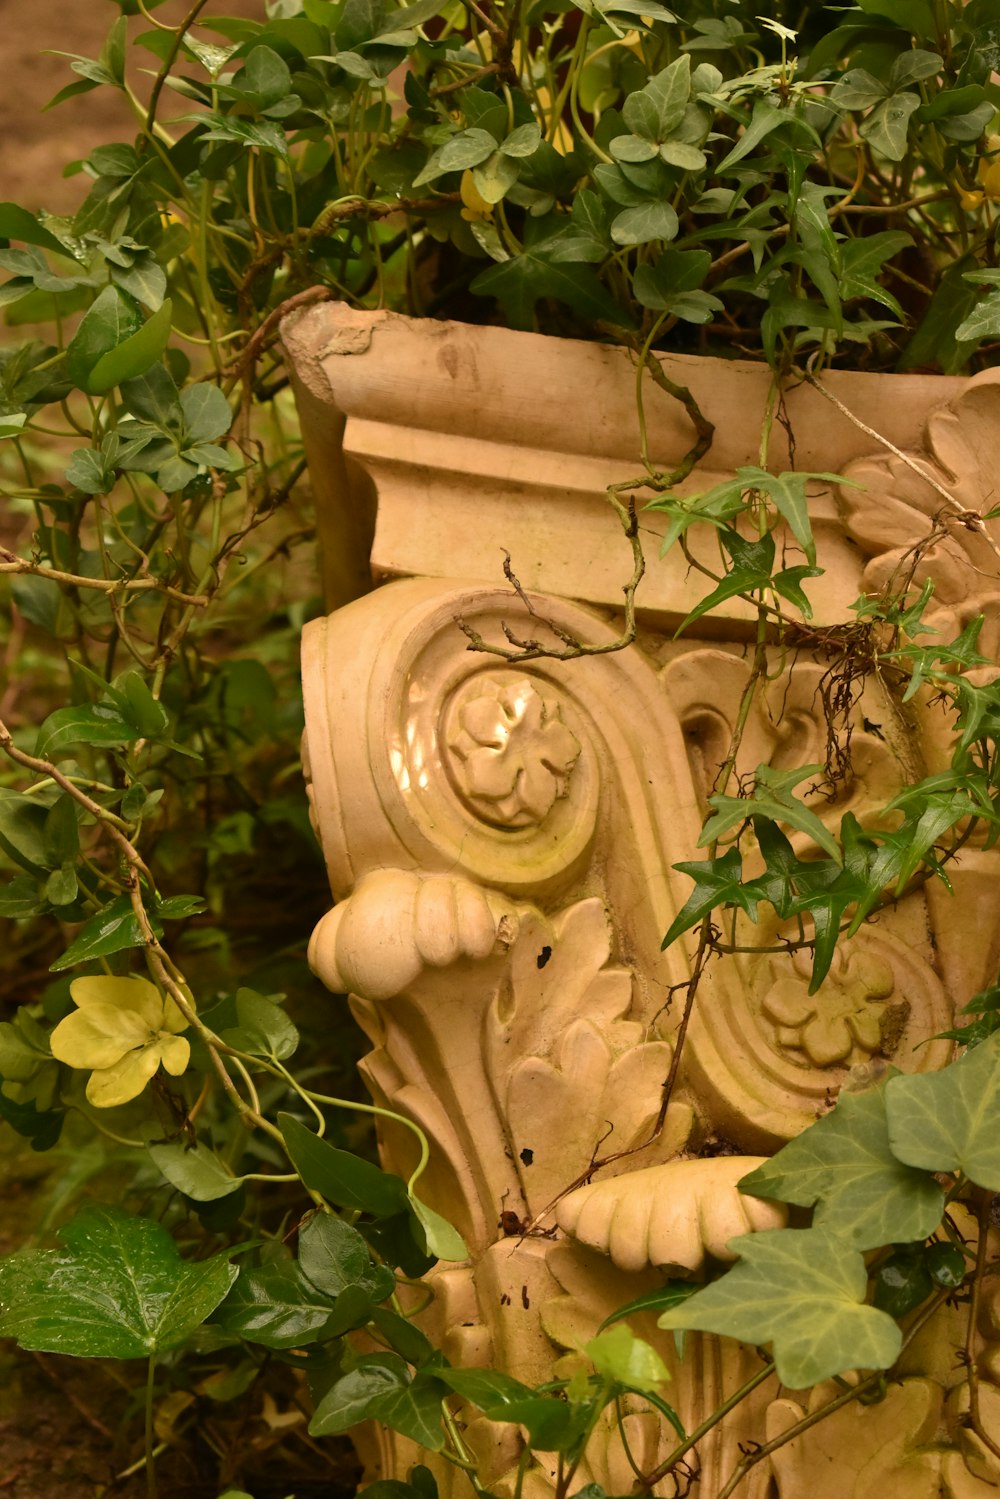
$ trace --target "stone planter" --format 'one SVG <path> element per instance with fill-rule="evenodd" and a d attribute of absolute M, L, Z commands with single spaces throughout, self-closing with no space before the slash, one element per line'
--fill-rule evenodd
<path fill-rule="evenodd" d="M 510 663 L 474 650 L 461 624 L 502 645 L 506 636 L 612 643 L 632 560 L 605 488 L 640 471 L 634 366 L 621 350 L 321 305 L 283 325 L 317 498 L 330 617 L 307 626 L 303 653 L 310 794 L 336 905 L 314 933 L 310 961 L 332 990 L 346 993 L 372 1044 L 363 1072 L 375 1098 L 420 1124 L 433 1146 L 421 1194 L 464 1233 L 469 1264 L 437 1266 L 429 1324 L 453 1364 L 502 1368 L 531 1384 L 551 1376 L 615 1309 L 662 1282 L 667 1265 L 695 1274 L 738 1233 L 779 1223 L 778 1209 L 738 1194 L 735 1181 L 828 1108 L 850 1068 L 888 1059 L 903 1070 L 939 1068 L 952 1050 L 934 1037 L 1000 966 L 996 853 L 972 847 L 956 865 L 953 898 L 933 881 L 861 930 L 815 998 L 793 954 L 732 955 L 713 964 L 702 984 L 668 1111 L 653 1137 L 679 1017 L 669 998 L 688 980 L 691 943 L 659 944 L 691 886 L 673 865 L 696 857 L 706 789 L 726 748 L 746 677 L 752 612 L 735 599 L 674 640 L 676 626 L 710 587 L 675 548 L 657 562 L 659 516 L 640 516 L 648 572 L 638 596 L 639 641 L 622 653 Z M 808 385 L 787 393 L 768 466 L 845 473 L 866 488 L 817 489 L 811 510 L 824 575 L 813 588 L 816 640 L 763 695 L 745 734 L 737 770 L 824 762 L 832 653 L 822 640 L 862 590 L 875 591 L 926 536 L 943 503 L 936 488 L 871 433 L 877 433 L 970 507 L 981 506 L 1000 469 L 1000 375 L 970 380 L 830 374 L 825 385 L 862 427 Z M 741 1492 L 755 1499 L 988 1495 L 1000 1469 L 963 1426 L 951 1313 L 944 1311 L 911 1348 L 904 1377 L 877 1406 L 850 1406 L 756 1468 Z M 943 763 L 944 720 L 930 708 L 905 715 L 874 673 L 851 703 L 851 755 L 832 799 L 810 804 L 835 829 L 846 810 L 870 816 L 914 770 Z M 717 427 L 712 451 L 684 488 L 697 492 L 757 458 L 769 376 L 761 366 L 674 357 L 663 362 Z M 752 1348 L 690 1336 L 684 1360 L 648 1314 L 632 1322 L 674 1371 L 671 1399 L 689 1430 L 761 1366 Z M 999 618 L 990 555 L 972 532 L 950 522 L 915 566 L 936 581 L 934 622 L 948 640 L 972 614 L 986 611 L 991 641 Z M 699 1444 L 693 1495 L 714 1499 L 747 1442 L 776 1434 L 802 1415 L 801 1396 L 767 1383 Z M 507 1493 L 522 1444 L 516 1430 L 468 1412 L 464 1434 L 486 1489 Z M 683 407 L 650 385 L 645 396 L 650 458 L 667 467 L 691 445 Z M 627 1494 L 635 1477 L 614 1424 L 596 1432 L 576 1482 Z M 634 1462 L 651 1472 L 676 1438 L 640 1400 L 624 1421 Z M 402 1475 L 420 1453 L 384 1432 L 370 1443 L 370 1474 Z M 390 1126 L 381 1137 L 386 1162 L 405 1176 L 416 1161 L 412 1133 Z M 1000 1326 L 988 1295 L 983 1334 L 986 1378 Z M 540 1459 L 525 1480 L 530 1494 L 551 1492 L 552 1475 Z M 1000 1436 L 1000 1390 L 986 1383 L 983 1409 Z M 628 1151 L 582 1186 L 596 1159 Z M 504 580 L 504 549 L 525 595 Z"/>

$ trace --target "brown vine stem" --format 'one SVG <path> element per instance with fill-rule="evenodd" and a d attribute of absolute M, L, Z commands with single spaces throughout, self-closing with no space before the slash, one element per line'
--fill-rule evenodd
<path fill-rule="evenodd" d="M 637 635 L 636 596 L 646 568 L 636 508 L 635 492 L 648 489 L 661 494 L 683 481 L 711 448 L 715 430 L 714 424 L 705 417 L 690 389 L 671 380 L 647 345 L 642 352 L 637 375 L 639 398 L 640 424 L 645 435 L 641 401 L 641 373 L 647 367 L 655 383 L 683 406 L 695 430 L 695 441 L 672 471 L 609 484 L 606 493 L 632 549 L 633 573 L 624 588 L 624 626 L 616 640 L 599 645 L 582 642 L 536 610 L 513 571 L 509 552 L 504 551 L 504 575 L 528 613 L 562 642 L 562 648 L 547 646 L 539 639 L 520 639 L 504 621 L 500 624 L 509 646 L 491 644 L 460 617 L 455 621 L 470 641 L 469 650 L 490 654 L 512 663 L 542 658 L 563 661 L 618 652 L 633 644 Z"/>
<path fill-rule="evenodd" d="M 879 1369 L 817 1410 L 810 1413 L 785 1430 L 782 1434 L 745 1455 L 714 1499 L 730 1499 L 744 1479 L 755 1466 L 844 1406 L 859 1398 L 891 1377 L 891 1372 Z M 912 1340 L 929 1319 L 954 1293 L 949 1289 L 941 1289 L 933 1296 L 908 1329 L 900 1350 L 900 1357 Z"/>
<path fill-rule="evenodd" d="M 993 1194 L 983 1189 L 978 1189 L 975 1197 L 978 1228 L 977 1253 L 971 1288 L 964 1355 L 969 1396 L 969 1421 L 973 1432 L 994 1457 L 1000 1458 L 1000 1446 L 988 1433 L 982 1420 L 980 1405 L 980 1379 L 977 1360 L 976 1339 L 981 1301 L 982 1283 L 986 1272 L 990 1223 Z"/>
<path fill-rule="evenodd" d="M 637 1495 L 648 1494 L 657 1483 L 661 1482 L 707 1433 L 756 1389 L 775 1373 L 774 1363 L 769 1362 L 742 1385 L 708 1417 L 650 1474 L 641 1476 L 641 1483 L 634 1488 Z"/>
<path fill-rule="evenodd" d="M 111 595 L 118 593 L 156 592 L 188 606 L 198 608 L 205 607 L 209 601 L 208 596 L 187 594 L 157 579 L 147 577 L 114 579 L 106 579 L 77 575 L 19 558 L 7 548 L 0 546 L 0 574 L 8 573 L 37 576 L 68 587 L 95 589 Z"/>
<path fill-rule="evenodd" d="M 500 624 L 509 646 L 493 645 L 460 617 L 455 621 L 471 643 L 466 649 L 493 655 L 512 663 L 542 658 L 563 661 L 618 652 L 635 642 L 637 630 L 635 595 L 646 569 L 633 493 L 623 503 L 618 494 L 649 486 L 646 478 L 609 486 L 608 495 L 632 549 L 633 572 L 623 590 L 625 601 L 625 618 L 622 632 L 613 641 L 598 645 L 582 642 L 553 621 L 538 612 L 512 569 L 510 554 L 504 550 L 504 575 L 530 616 L 564 643 L 561 648 L 548 646 L 536 638 L 520 639 L 504 621 Z"/>
<path fill-rule="evenodd" d="M 152 140 L 156 119 L 156 115 L 159 99 L 167 79 L 179 53 L 185 36 L 207 3 L 207 0 L 196 0 L 176 29 L 173 41 L 154 82 L 146 115 L 145 133 Z"/>

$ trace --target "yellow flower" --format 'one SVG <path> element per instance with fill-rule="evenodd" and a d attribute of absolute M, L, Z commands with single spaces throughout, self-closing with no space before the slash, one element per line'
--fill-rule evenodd
<path fill-rule="evenodd" d="M 190 1057 L 190 1044 L 178 1034 L 189 1024 L 172 998 L 164 998 L 153 984 L 144 978 L 100 975 L 78 978 L 69 987 L 78 1009 L 63 1019 L 51 1033 L 52 1056 L 74 1068 L 92 1070 L 86 1089 L 87 1099 L 97 1107 L 116 1107 L 138 1096 L 161 1065 L 176 1077 L 186 1070 Z"/>

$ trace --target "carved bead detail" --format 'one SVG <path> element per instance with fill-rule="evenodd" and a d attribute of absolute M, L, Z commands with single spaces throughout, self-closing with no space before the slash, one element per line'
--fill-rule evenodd
<path fill-rule="evenodd" d="M 545 819 L 556 800 L 567 795 L 569 778 L 580 753 L 580 743 L 562 720 L 559 704 L 552 697 L 543 697 L 529 678 L 519 677 L 508 680 L 480 679 L 469 685 L 452 713 L 446 740 L 450 769 L 463 799 L 482 818 L 504 827 L 517 828 L 537 825 Z"/>
<path fill-rule="evenodd" d="M 761 1004 L 765 1015 L 775 1023 L 775 1039 L 779 1047 L 802 1051 L 816 1067 L 866 1060 L 883 1046 L 883 1029 L 893 1007 L 883 1006 L 896 987 L 891 966 L 874 952 L 850 945 L 837 951 L 832 970 L 816 994 L 808 994 L 810 963 L 801 953 L 793 959 L 790 973 L 786 962 L 773 958 L 769 966 L 774 985 Z"/>

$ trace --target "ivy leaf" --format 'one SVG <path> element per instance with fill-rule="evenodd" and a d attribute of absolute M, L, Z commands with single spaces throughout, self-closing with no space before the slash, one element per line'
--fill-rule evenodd
<path fill-rule="evenodd" d="M 737 1338 L 752 1345 L 772 1344 L 778 1379 L 792 1389 L 802 1389 L 849 1370 L 890 1368 L 899 1354 L 903 1338 L 899 1326 L 884 1312 L 864 1304 L 868 1284 L 864 1258 L 837 1235 L 816 1227 L 807 1230 L 779 1229 L 732 1239 L 728 1247 L 741 1257 L 730 1271 L 657 1319 L 660 1328 L 704 1331 Z"/>
<path fill-rule="evenodd" d="M 206 381 L 186 387 L 179 397 L 184 420 L 186 444 L 210 443 L 227 433 L 232 423 L 232 414 L 228 401 L 218 386 Z"/>
<path fill-rule="evenodd" d="M 962 1173 L 978 1186 L 993 1192 L 1000 1190 L 1000 1132 L 997 1128 L 995 1101 L 1000 1094 L 1000 1033 L 995 1033 L 940 1073 L 893 1077 L 886 1086 L 886 1103 L 890 1144 L 895 1157 L 906 1165 L 932 1172 Z"/>
<path fill-rule="evenodd" d="M 89 1357 L 138 1358 L 180 1346 L 223 1300 L 238 1272 L 224 1255 L 196 1263 L 184 1262 L 170 1234 L 157 1223 L 108 1206 L 87 1205 L 59 1233 L 60 1248 L 48 1251 L 28 1251 L 0 1261 L 0 1335 L 15 1338 L 23 1348 Z"/>
<path fill-rule="evenodd" d="M 770 583 L 775 556 L 775 542 L 769 533 L 754 542 L 748 542 L 734 530 L 720 526 L 720 539 L 724 548 L 729 552 L 733 565 L 716 587 L 692 609 L 675 631 L 675 639 L 692 623 L 729 598 L 763 589 Z"/>
<path fill-rule="evenodd" d="M 223 1031 L 223 1037 L 228 1043 L 253 1054 L 268 1057 L 274 1061 L 280 1061 L 294 1054 L 299 1044 L 299 1032 L 282 1008 L 271 1000 L 247 988 L 239 988 L 235 1000 L 237 1027 Z"/>
<path fill-rule="evenodd" d="M 269 1348 L 286 1349 L 305 1346 L 326 1336 L 337 1303 L 312 1284 L 293 1260 L 275 1260 L 259 1268 L 242 1267 L 238 1278 L 212 1319 L 227 1331 Z M 363 1321 L 371 1303 L 365 1296 L 359 1312 Z"/>
<path fill-rule="evenodd" d="M 440 1451 L 444 1445 L 444 1433 L 442 1427 L 442 1400 L 448 1388 L 427 1369 L 418 1373 L 411 1381 L 385 1391 L 372 1408 L 373 1417 L 429 1451 Z"/>
<path fill-rule="evenodd" d="M 299 1235 L 299 1263 L 303 1272 L 316 1288 L 332 1298 L 338 1297 L 348 1286 L 356 1286 L 365 1291 L 374 1303 L 380 1303 L 392 1294 L 395 1283 L 391 1271 L 373 1263 L 364 1239 L 352 1226 L 328 1214 L 315 1214 L 302 1228 Z"/>
<path fill-rule="evenodd" d="M 814 1124 L 737 1184 L 742 1192 L 804 1207 L 815 1206 L 813 1225 L 838 1234 L 858 1250 L 927 1239 L 940 1223 L 944 1208 L 944 1192 L 931 1175 L 902 1164 L 890 1146 L 884 1086 L 862 1093 L 841 1092 L 835 1110 Z"/>
<path fill-rule="evenodd" d="M 653 241 L 671 241 L 678 233 L 679 223 L 677 215 L 671 204 L 665 201 L 650 201 L 625 209 L 614 218 L 611 227 L 611 237 L 617 245 L 628 246 L 643 244 Z"/>
<path fill-rule="evenodd" d="M 544 241 L 501 264 L 493 265 L 476 276 L 469 289 L 479 295 L 495 296 L 502 304 L 514 325 L 520 328 L 532 328 L 535 304 L 541 297 L 550 297 L 567 304 L 585 321 L 607 320 L 621 326 L 628 324 L 628 315 L 614 300 L 593 271 L 582 265 L 569 266 L 547 259 Z"/>
<path fill-rule="evenodd" d="M 674 869 L 693 878 L 695 887 L 682 909 L 675 917 L 661 943 L 661 950 L 667 948 L 682 934 L 697 924 L 716 907 L 722 905 L 736 905 L 746 912 L 752 921 L 756 921 L 757 899 L 752 886 L 742 884 L 742 858 L 738 849 L 733 847 L 720 857 L 705 861 L 690 861 L 673 865 Z"/>
<path fill-rule="evenodd" d="M 356 1367 L 338 1380 L 319 1401 L 309 1427 L 312 1436 L 336 1435 L 349 1430 L 363 1420 L 374 1418 L 376 1406 L 381 1397 L 405 1386 L 409 1379 L 409 1372 L 403 1360 L 394 1354 L 359 1355 Z"/>
<path fill-rule="evenodd" d="M 986 337 L 993 338 L 1000 337 L 1000 291 L 995 291 L 990 293 L 975 305 L 974 309 L 960 324 L 956 330 L 955 337 L 960 340 L 978 340 Z"/>
<path fill-rule="evenodd" d="M 860 135 L 880 154 L 893 161 L 901 161 L 906 154 L 910 117 L 921 105 L 920 95 L 912 90 L 894 94 L 878 105 L 860 126 Z"/>
<path fill-rule="evenodd" d="M 625 123 L 633 134 L 649 141 L 659 143 L 668 139 L 682 120 L 689 99 L 691 83 L 690 55 L 684 53 L 649 80 L 645 87 L 629 95 L 624 102 L 622 113 Z"/>
<path fill-rule="evenodd" d="M 822 765 L 813 765 L 782 772 L 762 763 L 755 772 L 753 794 L 748 797 L 734 797 L 720 794 L 709 798 L 709 805 L 715 809 L 714 814 L 705 824 L 698 846 L 703 847 L 717 841 L 734 828 L 740 826 L 751 817 L 764 817 L 779 823 L 787 824 L 806 834 L 838 864 L 842 862 L 841 850 L 836 840 L 816 815 L 792 795 L 792 789 L 803 781 L 823 772 Z"/>

